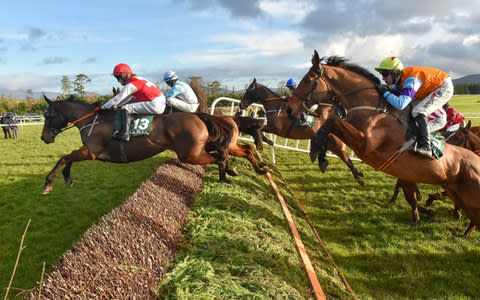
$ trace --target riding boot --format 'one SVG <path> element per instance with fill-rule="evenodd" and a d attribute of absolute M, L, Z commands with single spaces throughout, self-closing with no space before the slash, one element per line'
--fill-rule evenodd
<path fill-rule="evenodd" d="M 113 134 L 113 138 L 124 141 L 129 141 L 130 137 L 129 133 L 130 123 L 130 116 L 127 110 L 122 108 L 121 113 L 121 124 L 122 122 L 121 130 Z"/>
<path fill-rule="evenodd" d="M 432 158 L 432 151 L 429 137 L 429 133 L 426 115 L 420 114 L 415 117 L 415 120 L 418 126 L 418 131 L 417 140 L 414 148 L 414 152 L 415 152 L 429 158 Z"/>

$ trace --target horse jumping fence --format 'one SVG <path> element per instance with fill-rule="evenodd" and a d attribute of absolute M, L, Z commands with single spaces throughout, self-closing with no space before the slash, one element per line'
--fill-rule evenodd
<path fill-rule="evenodd" d="M 307 153 L 309 153 L 311 145 L 310 140 L 294 140 L 286 138 L 279 137 L 273 133 L 269 133 L 268 136 L 274 144 L 271 148 L 272 159 L 273 163 L 276 163 L 275 154 L 275 148 L 278 148 Z M 212 103 L 210 110 L 210 114 L 215 114 L 216 110 L 222 109 L 222 112 L 227 115 L 234 115 L 239 109 L 238 105 L 241 101 L 240 100 L 227 97 L 220 97 L 215 99 Z M 266 118 L 258 116 L 259 111 L 263 109 L 263 106 L 259 104 L 254 103 L 250 105 L 248 115 L 252 117 L 266 120 Z M 243 135 L 238 138 L 249 142 L 253 142 L 253 137 L 247 136 L 249 137 Z M 360 159 L 356 158 L 352 151 L 349 158 L 352 160 L 360 161 Z M 327 152 L 327 156 L 337 158 L 337 156 L 331 153 Z M 222 104 L 217 107 L 218 102 Z"/>

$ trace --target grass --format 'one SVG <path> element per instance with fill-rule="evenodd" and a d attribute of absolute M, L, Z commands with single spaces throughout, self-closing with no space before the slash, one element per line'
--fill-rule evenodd
<path fill-rule="evenodd" d="M 277 168 L 272 173 L 290 209 L 320 282 L 329 299 L 350 299 L 350 295 L 341 282 L 339 275 L 314 237 L 294 199 L 301 199 L 309 215 L 332 255 L 360 299 L 477 299 L 480 282 L 480 271 L 476 266 L 480 255 L 479 232 L 474 232 L 468 240 L 461 236 L 468 223 L 467 219 L 457 220 L 452 217 L 453 203 L 449 200 L 440 200 L 433 203 L 434 216 L 423 216 L 419 224 L 412 224 L 410 208 L 402 196 L 392 205 L 388 204 L 395 182 L 393 178 L 357 162 L 356 166 L 365 174 L 366 188 L 359 187 L 343 163 L 331 157 L 328 172 L 322 175 L 317 165 L 310 162 L 307 154 L 276 149 Z M 157 291 L 161 299 L 312 299 L 307 278 L 280 207 L 265 176 L 257 175 L 245 160 L 233 158 L 232 165 L 242 174 L 231 185 L 219 183 L 216 166 L 209 166 L 202 189 L 196 195 L 181 247 L 167 276 Z M 4 292 L 13 269 L 22 234 L 28 219 L 32 219 L 13 284 L 14 288 L 29 289 L 40 279 L 44 260 L 47 272 L 88 228 L 135 191 L 139 184 L 170 156 L 169 152 L 144 161 L 125 165 L 97 162 L 82 162 L 73 165 L 72 174 L 76 184 L 70 188 L 65 186 L 61 175 L 54 181 L 52 194 L 41 196 L 44 178 L 61 156 L 79 147 L 78 133 L 74 130 L 63 133 L 54 144 L 46 145 L 39 139 L 41 126 L 19 127 L 19 141 L 0 139 L 0 149 L 3 154 L 0 171 L 0 288 Z M 464 112 L 478 112 L 476 97 L 458 97 L 452 100 L 453 107 L 465 106 Z M 420 185 L 423 195 L 440 190 L 436 186 Z M 262 155 L 268 160 L 271 150 L 267 146 Z"/>
<path fill-rule="evenodd" d="M 62 253 L 71 248 L 72 244 L 81 238 L 86 229 L 97 222 L 101 216 L 109 212 L 135 191 L 141 183 L 153 173 L 172 153 L 168 152 L 140 162 L 125 164 L 104 163 L 99 161 L 87 161 L 73 164 L 72 174 L 75 184 L 70 188 L 65 186 L 61 172 L 53 182 L 53 191 L 47 195 L 41 195 L 45 177 L 60 157 L 78 148 L 81 142 L 76 129 L 67 131 L 58 136 L 55 143 L 47 145 L 40 139 L 42 126 L 25 126 L 19 128 L 19 140 L 13 140 L 0 138 L 0 149 L 2 156 L 0 172 L 0 289 L 3 294 L 13 269 L 20 239 L 28 219 L 32 221 L 25 239 L 26 248 L 22 253 L 13 284 L 15 288 L 25 290 L 31 288 L 40 278 L 43 261 L 47 266 L 47 272 L 57 263 Z"/>

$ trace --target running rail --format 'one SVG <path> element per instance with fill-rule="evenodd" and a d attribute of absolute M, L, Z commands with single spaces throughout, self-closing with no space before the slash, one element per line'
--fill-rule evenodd
<path fill-rule="evenodd" d="M 268 169 L 266 169 L 266 175 L 281 205 L 284 215 L 288 222 L 290 229 L 295 241 L 295 244 L 299 253 L 303 263 L 312 287 L 314 295 L 317 300 L 326 300 L 326 297 L 319 282 L 312 264 L 306 251 L 305 247 L 294 222 L 291 214 L 283 197 L 273 179 Z M 263 160 L 260 154 L 255 147 L 253 147 L 260 161 L 263 162 Z"/>

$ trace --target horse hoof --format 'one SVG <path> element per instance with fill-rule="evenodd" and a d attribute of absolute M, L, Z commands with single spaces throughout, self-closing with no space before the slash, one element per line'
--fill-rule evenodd
<path fill-rule="evenodd" d="M 319 160 L 319 167 L 322 173 L 325 173 L 326 169 L 327 170 L 329 163 L 327 160 L 325 160 L 321 162 Z"/>
<path fill-rule="evenodd" d="M 226 178 L 222 178 L 221 180 L 220 178 L 220 182 L 225 182 L 223 183 L 231 184 L 232 182 L 232 181 Z"/>
<path fill-rule="evenodd" d="M 51 192 L 53 189 L 51 186 L 44 186 L 42 193 L 42 195 L 45 195 Z"/>
<path fill-rule="evenodd" d="M 70 178 L 67 180 L 65 180 L 65 184 L 69 187 L 73 186 L 73 182 L 74 183 L 72 179 Z"/>
<path fill-rule="evenodd" d="M 315 161 L 319 155 L 319 151 L 311 151 L 310 154 L 311 161 L 312 163 L 315 162 Z"/>
<path fill-rule="evenodd" d="M 236 170 L 232 169 L 227 169 L 226 172 L 228 174 L 231 176 L 239 176 L 239 174 Z"/>
<path fill-rule="evenodd" d="M 365 182 L 362 180 L 358 178 L 356 178 L 357 183 L 361 186 L 364 187 L 365 187 Z M 393 199 L 390 201 L 391 203 L 395 201 L 396 199 L 391 198 Z"/>

